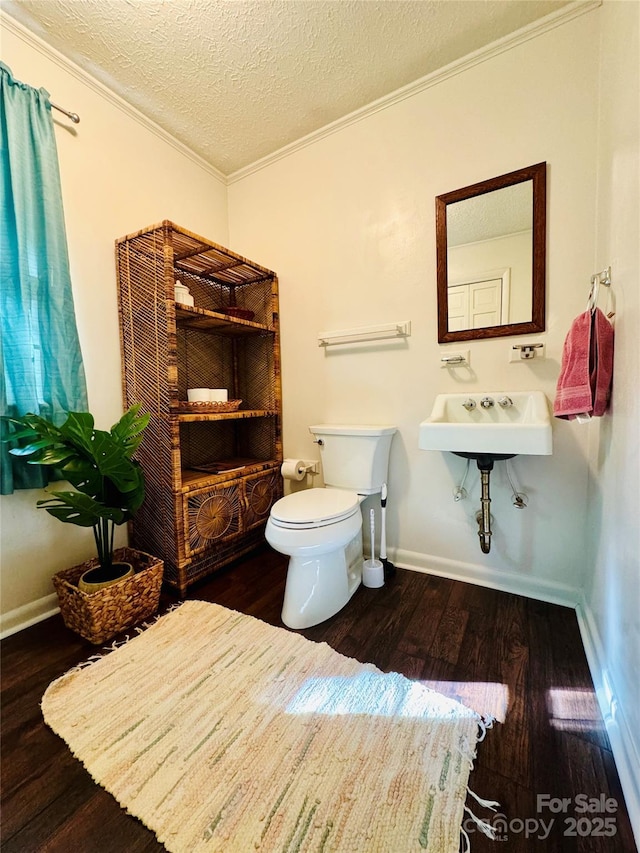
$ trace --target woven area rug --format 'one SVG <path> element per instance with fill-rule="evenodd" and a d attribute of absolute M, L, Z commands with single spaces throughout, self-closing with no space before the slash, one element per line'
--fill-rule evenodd
<path fill-rule="evenodd" d="M 214 604 L 190 600 L 164 616 L 135 638 L 87 666 L 73 670 L 50 685 L 41 701 L 45 722 L 62 737 L 91 774 L 124 808 L 151 829 L 170 852 L 249 853 L 253 851 L 379 853 L 457 853 L 470 768 L 483 722 L 475 712 L 396 673 L 385 674 L 296 634 Z"/>

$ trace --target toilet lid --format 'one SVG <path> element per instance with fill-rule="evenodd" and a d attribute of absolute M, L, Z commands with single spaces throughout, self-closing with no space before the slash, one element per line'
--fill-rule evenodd
<path fill-rule="evenodd" d="M 360 501 L 357 493 L 345 490 L 322 488 L 314 488 L 290 494 L 277 501 L 270 510 L 273 521 L 294 526 L 317 526 L 336 522 L 351 515 L 359 506 Z"/>

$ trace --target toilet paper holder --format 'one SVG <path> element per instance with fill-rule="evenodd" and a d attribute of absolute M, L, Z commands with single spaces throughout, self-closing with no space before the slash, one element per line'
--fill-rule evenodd
<path fill-rule="evenodd" d="M 292 459 L 285 458 L 281 466 L 281 474 L 284 479 L 301 481 L 307 473 L 318 474 L 318 464 L 317 460 Z"/>

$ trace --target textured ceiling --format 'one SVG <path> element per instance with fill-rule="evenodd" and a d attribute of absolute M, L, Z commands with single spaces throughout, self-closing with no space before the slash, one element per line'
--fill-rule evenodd
<path fill-rule="evenodd" d="M 532 230 L 533 182 L 530 180 L 447 205 L 446 215 L 447 221 L 447 243 L 450 247 Z"/>
<path fill-rule="evenodd" d="M 227 175 L 415 80 L 432 72 L 566 5 L 569 0 L 2 0 L 1 8 Z M 45 80 L 28 80 L 33 85 L 48 88 Z M 74 104 L 60 104 L 73 111 Z"/>

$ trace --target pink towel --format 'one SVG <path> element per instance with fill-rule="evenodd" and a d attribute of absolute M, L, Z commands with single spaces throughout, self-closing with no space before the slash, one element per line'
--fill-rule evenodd
<path fill-rule="evenodd" d="M 578 415 L 583 414 L 602 416 L 608 407 L 613 369 L 613 328 L 600 309 L 596 308 L 593 312 L 586 311 L 575 319 L 565 340 L 560 375 L 558 380 L 553 412 L 556 417 L 572 420 Z"/>
<path fill-rule="evenodd" d="M 614 336 L 613 327 L 600 309 L 596 308 L 594 314 L 595 336 L 595 357 L 590 376 L 593 402 L 592 416 L 602 416 L 607 410 L 610 399 L 613 370 Z"/>

